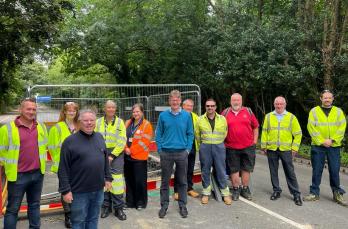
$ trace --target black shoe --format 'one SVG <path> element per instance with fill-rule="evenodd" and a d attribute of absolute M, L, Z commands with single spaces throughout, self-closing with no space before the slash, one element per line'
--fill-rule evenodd
<path fill-rule="evenodd" d="M 160 208 L 162 209 L 160 209 L 158 214 L 159 216 L 159 218 L 164 218 L 167 212 L 167 208 L 163 207 Z"/>
<path fill-rule="evenodd" d="M 239 199 L 240 191 L 239 187 L 233 187 L 232 192 L 232 199 L 233 201 L 237 201 Z"/>
<path fill-rule="evenodd" d="M 72 225 L 70 217 L 72 215 L 69 213 L 65 213 L 65 227 L 68 228 L 72 228 Z"/>
<path fill-rule="evenodd" d="M 138 206 L 135 208 L 139 211 L 141 211 L 145 209 L 147 207 L 143 206 Z"/>
<path fill-rule="evenodd" d="M 272 200 L 278 200 L 276 199 L 280 198 L 280 192 L 273 192 L 270 198 Z"/>
<path fill-rule="evenodd" d="M 127 219 L 126 215 L 123 211 L 123 208 L 117 208 L 119 209 L 115 209 L 115 215 L 119 220 L 123 221 Z"/>
<path fill-rule="evenodd" d="M 294 203 L 299 206 L 303 206 L 301 205 L 303 204 L 300 196 L 294 196 Z"/>
<path fill-rule="evenodd" d="M 108 207 L 102 207 L 101 210 L 101 218 L 105 218 L 109 216 L 109 215 L 112 210 Z"/>
<path fill-rule="evenodd" d="M 240 195 L 246 199 L 248 200 L 252 200 L 252 196 L 250 190 L 248 186 L 245 186 L 241 188 Z"/>
<path fill-rule="evenodd" d="M 187 208 L 184 206 L 182 207 L 180 207 L 179 212 L 182 217 L 182 218 L 186 218 L 188 214 Z"/>

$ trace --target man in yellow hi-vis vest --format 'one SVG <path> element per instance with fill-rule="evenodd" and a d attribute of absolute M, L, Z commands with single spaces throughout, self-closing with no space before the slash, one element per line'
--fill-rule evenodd
<path fill-rule="evenodd" d="M 104 193 L 104 202 L 102 208 L 101 214 L 101 218 L 105 218 L 112 212 L 112 208 L 116 209 L 115 210 L 115 216 L 120 220 L 126 220 L 126 216 L 123 210 L 125 204 L 123 199 L 124 189 L 124 179 L 123 175 L 124 159 L 124 155 L 123 153 L 126 142 L 126 129 L 123 120 L 116 116 L 116 104 L 113 100 L 108 100 L 105 104 L 104 110 L 105 116 L 98 119 L 96 123 L 96 127 L 95 131 L 99 132 L 103 135 L 109 155 L 110 166 L 111 174 L 113 178 L 111 190 Z"/>
<path fill-rule="evenodd" d="M 302 134 L 301 128 L 297 119 L 294 115 L 286 110 L 286 101 L 284 97 L 279 96 L 275 98 L 274 103 L 275 110 L 266 115 L 263 123 L 261 139 L 261 148 L 263 152 L 267 154 L 272 184 L 273 188 L 273 192 L 270 198 L 272 200 L 276 200 L 279 198 L 282 191 L 279 185 L 278 171 L 279 165 L 279 159 L 281 160 L 290 192 L 293 195 L 295 204 L 302 207 L 302 201 L 300 195 L 301 195 L 296 177 L 292 160 L 293 156 L 297 153 L 301 142 Z"/>
<path fill-rule="evenodd" d="M 16 228 L 18 213 L 25 193 L 26 194 L 28 206 L 28 210 L 29 228 L 40 228 L 40 202 L 44 178 L 47 144 L 47 131 L 45 125 L 36 121 L 36 114 L 37 106 L 34 99 L 26 99 L 21 102 L 19 110 L 21 114 L 14 120 L 0 128 L 0 155 L 1 163 L 4 167 L 6 176 L 8 181 L 8 199 L 4 221 L 4 228 Z"/>
<path fill-rule="evenodd" d="M 345 192 L 340 186 L 340 180 L 339 176 L 340 166 L 340 155 L 342 140 L 344 137 L 346 126 L 346 119 L 342 109 L 332 105 L 334 98 L 333 93 L 325 89 L 321 94 L 320 99 L 322 104 L 313 108 L 309 114 L 307 128 L 312 140 L 311 147 L 311 161 L 313 170 L 312 175 L 312 184 L 310 187 L 310 194 L 303 199 L 307 201 L 314 201 L 319 200 L 320 188 L 319 188 L 321 181 L 322 174 L 325 163 L 325 158 L 327 158 L 330 177 L 330 184 L 333 194 L 333 200 L 339 204 L 347 206 L 347 202 L 343 199 L 343 195 Z"/>
<path fill-rule="evenodd" d="M 203 187 L 201 203 L 206 204 L 208 203 L 212 188 L 211 186 L 210 177 L 213 164 L 216 174 L 217 184 L 226 205 L 231 205 L 232 201 L 229 189 L 225 175 L 226 175 L 226 162 L 225 164 L 226 154 L 224 142 L 227 132 L 227 123 L 225 117 L 216 113 L 216 102 L 212 99 L 208 99 L 205 104 L 206 109 L 206 113 L 198 118 L 198 127 L 195 131 L 195 136 L 199 144 L 199 155 L 201 166 L 202 185 Z"/>

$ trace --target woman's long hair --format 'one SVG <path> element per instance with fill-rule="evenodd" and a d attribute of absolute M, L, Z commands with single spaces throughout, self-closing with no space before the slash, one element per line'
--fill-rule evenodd
<path fill-rule="evenodd" d="M 65 103 L 60 112 L 60 116 L 59 117 L 58 122 L 64 121 L 66 120 L 66 116 L 65 112 L 67 112 L 68 108 L 72 107 L 76 112 L 76 115 L 73 121 L 76 127 L 78 123 L 79 111 L 79 105 L 77 103 L 73 102 L 68 102 L 66 103 Z"/>

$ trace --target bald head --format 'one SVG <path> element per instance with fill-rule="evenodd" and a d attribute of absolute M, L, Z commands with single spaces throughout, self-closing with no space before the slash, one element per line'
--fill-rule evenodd
<path fill-rule="evenodd" d="M 277 97 L 276 97 L 274 101 L 274 105 L 276 113 L 281 114 L 285 111 L 286 105 L 286 99 L 284 97 L 280 96 L 279 96 Z"/>
<path fill-rule="evenodd" d="M 241 94 L 237 93 L 235 93 L 231 95 L 231 106 L 233 111 L 239 111 L 242 107 L 242 98 Z"/>

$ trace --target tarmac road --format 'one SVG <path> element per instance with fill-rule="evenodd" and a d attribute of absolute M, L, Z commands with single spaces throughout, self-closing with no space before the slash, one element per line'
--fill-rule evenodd
<path fill-rule="evenodd" d="M 327 169 L 325 169 L 322 180 L 320 201 L 314 202 L 307 202 L 301 207 L 295 205 L 286 185 L 284 174 L 281 165 L 279 171 L 280 180 L 283 191 L 281 198 L 276 201 L 269 200 L 272 190 L 266 156 L 258 155 L 255 170 L 252 176 L 252 181 L 253 201 L 241 200 L 234 202 L 231 206 L 227 206 L 221 202 L 217 202 L 212 199 L 206 206 L 201 204 L 199 199 L 194 199 L 188 196 L 188 208 L 189 214 L 188 218 L 183 219 L 179 216 L 177 203 L 171 200 L 167 216 L 163 219 L 158 219 L 159 201 L 159 191 L 153 191 L 149 193 L 149 201 L 147 209 L 140 211 L 133 209 L 126 210 L 128 220 L 121 222 L 112 215 L 105 219 L 99 219 L 99 228 L 141 228 L 145 229 L 154 228 L 195 228 L 199 229 L 206 228 L 265 228 L 269 229 L 306 228 L 320 228 L 341 229 L 348 228 L 348 208 L 338 205 L 332 201 L 332 195 L 329 184 L 329 179 Z M 295 168 L 299 183 L 301 192 L 307 195 L 311 178 L 311 167 L 305 163 L 295 163 Z M 64 228 L 63 221 L 63 215 L 61 211 L 60 213 L 42 216 L 42 228 L 47 229 Z M 53 191 L 52 187 L 56 184 L 55 175 L 48 175 L 45 187 L 46 191 Z M 341 172 L 341 184 L 347 188 L 348 184 L 348 175 Z M 28 228 L 28 222 L 26 218 L 19 221 L 17 229 Z M 194 188 L 200 192 L 202 188 L 200 184 L 196 184 Z"/>

